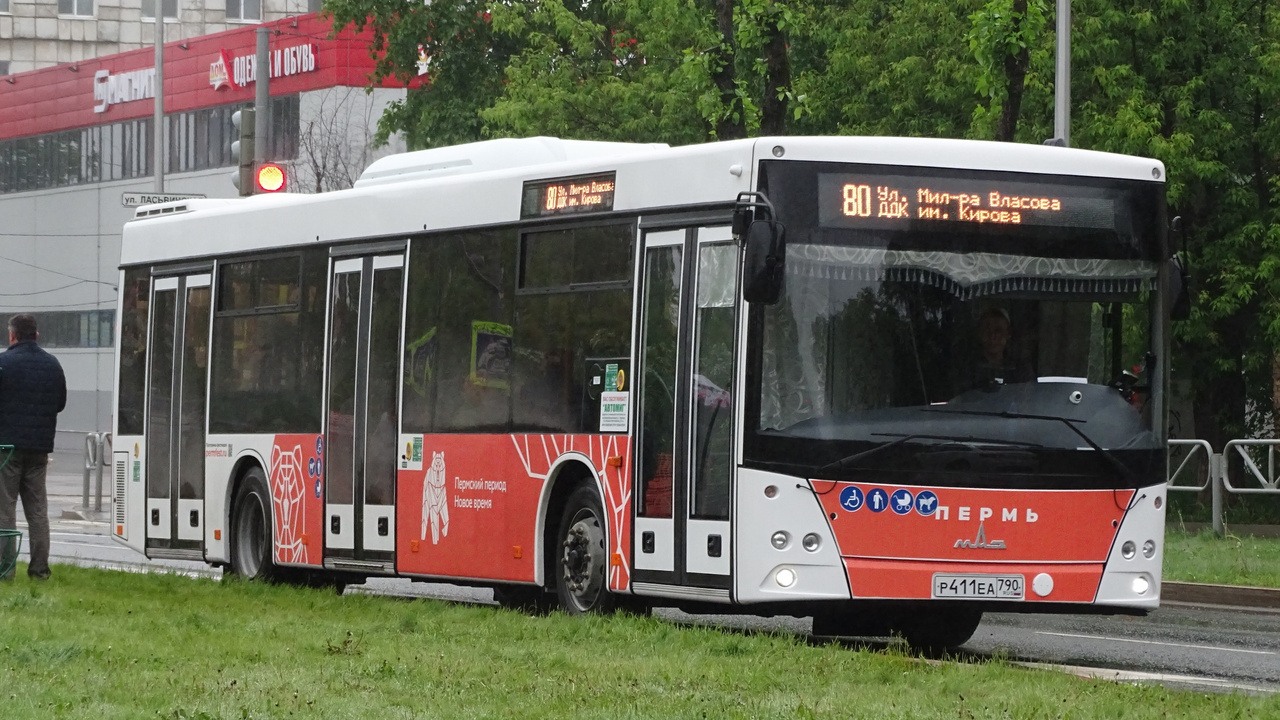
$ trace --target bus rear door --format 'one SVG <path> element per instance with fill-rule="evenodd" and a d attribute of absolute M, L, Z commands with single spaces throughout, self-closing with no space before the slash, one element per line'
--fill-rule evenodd
<path fill-rule="evenodd" d="M 727 226 L 646 232 L 642 263 L 639 356 L 640 401 L 638 411 L 636 520 L 633 539 L 634 589 L 640 594 L 691 596 L 724 601 L 729 600 L 731 537 L 730 513 L 733 470 L 735 343 L 738 251 Z"/>
<path fill-rule="evenodd" d="M 326 390 L 325 566 L 334 569 L 387 574 L 394 572 L 395 530 L 395 485 L 399 412 L 400 344 L 404 274 L 403 247 L 398 251 L 352 257 L 335 257 L 332 262 L 328 338 L 328 376 Z"/>

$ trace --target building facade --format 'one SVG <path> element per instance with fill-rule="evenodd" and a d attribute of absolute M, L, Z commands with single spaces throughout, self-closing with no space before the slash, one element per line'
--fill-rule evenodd
<path fill-rule="evenodd" d="M 76 63 L 92 58 L 153 46 L 155 34 L 155 0 L 0 0 L 0 76 L 26 72 L 65 63 Z M 320 0 L 159 0 L 164 20 L 166 42 L 175 42 L 232 29 L 247 24 L 254 24 L 320 11 Z"/>
<path fill-rule="evenodd" d="M 152 137 L 154 106 L 154 49 L 146 48 L 23 72 L 0 79 L 0 319 L 22 311 L 36 314 L 43 344 L 60 359 L 68 376 L 69 399 L 59 426 L 69 431 L 103 431 L 110 428 L 121 227 L 156 190 Z M 270 22 L 270 118 L 269 158 L 287 167 L 290 192 L 320 192 L 349 186 L 370 161 L 405 148 L 397 138 L 382 148 L 371 147 L 377 121 L 388 103 L 403 97 L 406 90 L 388 85 L 365 92 L 372 66 L 367 38 L 347 32 L 331 39 L 329 23 L 312 14 Z M 254 103 L 256 24 L 165 44 L 164 192 L 235 198 L 232 113 Z M 61 447 L 75 447 L 81 439 L 72 432 L 58 438 Z"/>

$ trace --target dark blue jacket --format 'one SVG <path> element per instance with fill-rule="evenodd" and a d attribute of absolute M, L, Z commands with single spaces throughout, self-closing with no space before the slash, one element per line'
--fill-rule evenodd
<path fill-rule="evenodd" d="M 13 445 L 16 449 L 49 453 L 53 451 L 57 416 L 66 405 L 66 386 L 64 373 L 58 360 L 38 346 L 35 341 L 20 341 L 0 354 L 0 445 Z"/>

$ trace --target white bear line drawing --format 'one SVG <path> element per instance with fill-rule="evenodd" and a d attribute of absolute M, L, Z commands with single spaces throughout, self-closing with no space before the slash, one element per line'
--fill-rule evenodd
<path fill-rule="evenodd" d="M 447 536 L 449 523 L 448 500 L 446 489 L 446 476 L 443 452 L 433 452 L 433 461 L 424 474 L 423 486 L 421 540 L 426 540 L 428 524 L 430 526 L 433 545 L 438 544 L 440 536 Z"/>

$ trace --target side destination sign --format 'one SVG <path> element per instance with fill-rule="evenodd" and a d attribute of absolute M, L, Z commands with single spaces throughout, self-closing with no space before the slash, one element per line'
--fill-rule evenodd
<path fill-rule="evenodd" d="M 122 192 L 122 207 L 137 207 L 143 205 L 156 204 L 188 199 L 204 199 L 206 195 L 200 194 L 164 193 Z"/>
<path fill-rule="evenodd" d="M 577 214 L 581 213 L 609 211 L 613 208 L 615 184 L 615 172 L 548 180 L 529 181 L 524 184 L 521 207 L 521 219 Z"/>

